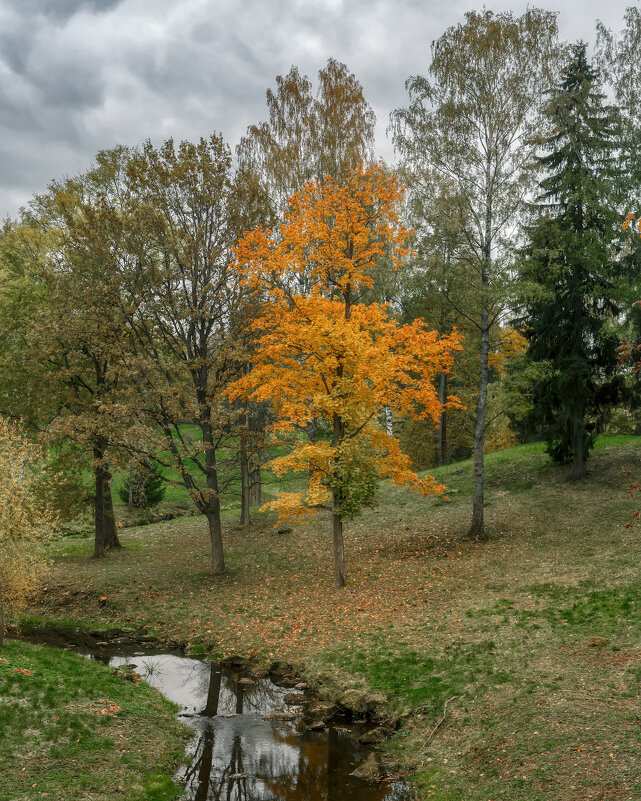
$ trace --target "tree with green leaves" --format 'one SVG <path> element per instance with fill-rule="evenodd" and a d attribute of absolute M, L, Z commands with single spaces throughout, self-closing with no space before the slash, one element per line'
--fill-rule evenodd
<path fill-rule="evenodd" d="M 438 398 L 442 405 L 438 425 L 426 436 L 431 421 L 405 422 L 400 430 L 413 441 L 412 458 L 422 466 L 439 466 L 446 463 L 451 453 L 456 453 L 460 445 L 461 433 L 449 428 L 449 414 L 470 417 L 461 410 L 450 410 L 446 404 L 448 394 L 455 394 L 462 399 L 468 393 L 471 397 L 462 400 L 466 407 L 473 407 L 476 378 L 472 371 L 464 369 L 468 361 L 470 368 L 477 366 L 474 351 L 478 352 L 475 329 L 457 311 L 452 301 L 463 289 L 465 284 L 466 262 L 465 244 L 460 234 L 461 226 L 458 206 L 444 190 L 427 197 L 412 191 L 405 213 L 414 230 L 414 247 L 416 255 L 401 273 L 400 304 L 404 321 L 410 321 L 419 317 L 428 320 L 439 332 L 451 332 L 455 326 L 463 335 L 463 349 L 450 373 L 441 373 L 437 379 Z M 456 390 L 452 391 L 452 381 L 456 382 Z M 460 381 L 469 374 L 470 381 Z M 448 441 L 448 432 L 454 435 Z"/>
<path fill-rule="evenodd" d="M 528 340 L 527 359 L 541 366 L 532 390 L 532 407 L 528 416 L 530 427 L 544 431 L 550 453 L 556 461 L 572 463 L 571 478 L 578 479 L 585 475 L 587 457 L 593 444 L 598 417 L 615 403 L 623 380 L 617 370 L 619 340 L 614 326 L 618 312 L 617 285 L 622 263 L 617 257 L 617 241 L 622 233 L 616 200 L 617 176 L 618 114 L 606 104 L 600 89 L 597 71 L 588 63 L 585 43 L 578 43 L 571 48 L 571 59 L 550 97 L 546 110 L 547 127 L 542 138 L 543 154 L 537 160 L 542 173 L 536 219 L 530 227 L 521 270 L 525 294 L 524 332 Z"/>
<path fill-rule="evenodd" d="M 6 390 L 0 393 L 0 404 L 5 413 L 25 421 L 39 431 L 58 459 L 81 451 L 88 455 L 86 465 L 94 473 L 94 556 L 103 557 L 107 549 L 120 547 L 113 510 L 110 464 L 115 431 L 123 435 L 127 423 L 106 414 L 105 403 L 116 387 L 112 369 L 115 356 L 123 347 L 122 332 L 114 316 L 114 299 L 103 279 L 103 265 L 83 258 L 74 241 L 74 223 L 81 204 L 96 194 L 96 185 L 85 177 L 53 183 L 47 192 L 33 200 L 23 212 L 20 222 L 5 224 L 0 255 L 7 278 L 0 303 L 14 309 L 14 314 L 0 326 L 1 352 L 0 368 Z"/>
<path fill-rule="evenodd" d="M 119 366 L 129 394 L 121 403 L 134 414 L 141 428 L 137 457 L 142 464 L 154 461 L 161 467 L 177 470 L 193 502 L 208 521 L 213 574 L 225 571 L 220 498 L 230 477 L 220 473 L 220 452 L 235 440 L 241 415 L 224 397 L 224 388 L 242 372 L 247 361 L 248 320 L 252 315 L 253 300 L 234 268 L 233 247 L 241 231 L 264 222 L 261 194 L 234 172 L 230 150 L 219 134 L 193 143 L 167 141 L 158 148 L 148 142 L 128 158 L 125 185 L 126 201 L 122 207 L 107 203 L 86 209 L 84 225 L 88 235 L 89 256 L 102 260 L 103 255 L 110 259 L 107 272 L 118 289 L 118 310 L 131 341 L 131 350 Z"/>
<path fill-rule="evenodd" d="M 433 43 L 429 77 L 413 76 L 408 79 L 409 105 L 393 112 L 391 122 L 395 146 L 400 155 L 411 196 L 422 196 L 426 203 L 444 191 L 452 201 L 452 213 L 459 222 L 463 280 L 439 289 L 461 317 L 478 331 L 478 384 L 474 438 L 474 501 L 469 537 L 481 540 L 487 536 L 484 525 L 484 445 L 487 426 L 486 413 L 493 333 L 500 330 L 513 289 L 510 243 L 532 181 L 528 169 L 534 146 L 529 142 L 538 124 L 543 92 L 551 83 L 558 61 L 556 14 L 531 7 L 520 18 L 507 11 L 497 14 L 487 10 L 466 13 L 464 22 L 452 27 Z"/>
<path fill-rule="evenodd" d="M 639 154 L 641 147 L 641 84 L 638 79 L 638 71 L 641 60 L 641 9 L 637 6 L 628 6 L 624 13 L 624 28 L 617 34 L 607 28 L 601 21 L 597 22 L 597 38 L 595 52 L 595 64 L 598 68 L 609 96 L 613 97 L 619 110 L 621 125 L 618 153 L 618 178 L 624 208 L 627 213 L 637 219 L 641 211 L 641 161 Z M 628 244 L 624 249 L 623 256 L 630 279 L 630 290 L 626 312 L 627 330 L 624 335 L 632 350 L 636 352 L 641 332 L 641 311 L 637 302 L 641 294 L 641 285 L 637 277 L 641 275 L 641 252 L 638 236 L 628 237 Z M 638 396 L 638 375 L 630 382 L 637 387 L 633 392 Z M 629 218 L 623 225 L 631 233 L 632 227 Z M 632 355 L 626 351 L 625 357 Z"/>
<path fill-rule="evenodd" d="M 126 504 L 131 512 L 134 508 L 143 509 L 149 509 L 159 504 L 164 498 L 167 486 L 161 474 L 153 466 L 145 467 L 133 462 L 130 466 L 123 483 L 119 489 L 118 494 L 122 502 Z"/>
<path fill-rule="evenodd" d="M 365 99 L 361 84 L 346 65 L 330 57 L 325 67 L 318 72 L 318 88 L 315 96 L 308 76 L 301 76 L 297 67 L 293 65 L 286 76 L 276 76 L 276 91 L 267 90 L 268 120 L 249 127 L 237 149 L 241 164 L 250 166 L 261 178 L 270 192 L 277 213 L 286 211 L 289 198 L 309 180 L 322 182 L 326 175 L 338 180 L 344 172 L 372 159 L 373 154 L 375 114 Z"/>
<path fill-rule="evenodd" d="M 638 79 L 639 64 L 641 60 L 641 9 L 637 6 L 628 6 L 624 13 L 624 27 L 618 35 L 604 25 L 601 21 L 597 21 L 597 37 L 595 53 L 595 64 L 601 73 L 604 83 L 612 94 L 618 107 L 621 119 L 621 130 L 618 159 L 621 188 L 625 195 L 626 210 L 638 213 L 641 202 L 641 160 L 638 155 L 641 145 L 641 84 Z"/>

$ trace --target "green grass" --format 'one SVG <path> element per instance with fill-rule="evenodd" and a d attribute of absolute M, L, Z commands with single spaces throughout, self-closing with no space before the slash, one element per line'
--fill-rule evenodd
<path fill-rule="evenodd" d="M 469 611 L 467 616 L 475 618 L 500 616 L 503 624 L 514 623 L 521 626 L 544 621 L 552 627 L 570 626 L 574 636 L 579 637 L 585 634 L 599 635 L 601 631 L 609 635 L 628 636 L 633 630 L 635 638 L 641 637 L 641 580 L 630 584 L 602 590 L 592 590 L 583 585 L 569 587 L 551 584 L 537 585 L 520 589 L 521 593 L 538 598 L 540 602 L 535 609 L 517 609 L 519 601 L 501 600 L 493 607 L 477 611 Z"/>
<path fill-rule="evenodd" d="M 441 652 L 419 652 L 401 647 L 390 653 L 389 648 L 374 641 L 358 651 L 339 651 L 327 654 L 320 660 L 324 665 L 337 667 L 351 674 L 362 677 L 372 689 L 382 692 L 399 708 L 408 707 L 436 716 L 441 712 L 448 698 L 459 696 L 483 679 L 492 683 L 502 683 L 510 678 L 506 672 L 497 669 L 495 656 L 496 644 L 490 640 L 472 644 L 463 642 L 450 645 Z"/>
<path fill-rule="evenodd" d="M 175 707 L 146 685 L 128 681 L 104 665 L 64 651 L 8 640 L 0 651 L 0 797 L 4 801 L 34 801 L 41 798 L 88 798 L 103 801 L 119 798 L 125 801 L 167 801 L 178 797 L 180 790 L 170 777 L 182 759 L 187 731 L 175 718 Z"/>

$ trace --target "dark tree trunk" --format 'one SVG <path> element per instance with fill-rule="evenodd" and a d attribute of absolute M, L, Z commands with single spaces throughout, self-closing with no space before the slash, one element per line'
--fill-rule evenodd
<path fill-rule="evenodd" d="M 317 418 L 312 418 L 307 424 L 306 429 L 306 433 L 308 442 L 313 443 L 317 442 Z M 310 466 L 308 469 L 308 481 L 311 482 L 313 471 Z"/>
<path fill-rule="evenodd" d="M 333 516 L 333 549 L 335 572 L 335 588 L 343 588 L 346 586 L 346 575 L 344 555 L 343 522 L 335 510 Z M 334 504 L 336 510 L 337 503 L 335 497 Z"/>
<path fill-rule="evenodd" d="M 211 569 L 213 574 L 222 574 L 225 570 L 225 566 L 222 537 L 222 528 L 220 514 L 220 505 L 218 499 L 212 502 L 214 509 L 208 509 L 205 513 L 207 519 L 210 539 L 211 557 Z"/>
<path fill-rule="evenodd" d="M 207 421 L 209 414 L 205 414 L 206 420 L 201 425 L 205 447 L 205 463 L 206 489 L 200 489 L 186 469 L 182 473 L 183 483 L 194 499 L 198 509 L 207 519 L 210 539 L 211 557 L 211 569 L 213 574 L 219 574 L 224 572 L 225 568 L 222 537 L 222 531 L 215 451 L 211 427 Z M 171 430 L 168 425 L 165 433 L 171 450 L 178 463 L 182 461 L 179 451 L 172 443 Z"/>
<path fill-rule="evenodd" d="M 344 588 L 346 584 L 346 574 L 344 554 L 343 523 L 340 515 L 341 499 L 341 485 L 333 487 L 332 493 L 333 509 L 332 517 L 333 525 L 333 551 L 335 571 L 335 588 Z M 335 412 L 333 418 L 333 430 L 332 443 L 338 454 L 345 437 L 345 425 L 343 419 Z M 345 306 L 345 320 L 351 320 L 351 288 L 349 283 L 344 290 Z M 343 366 L 339 363 L 337 370 L 337 375 L 340 380 L 343 376 Z"/>
<path fill-rule="evenodd" d="M 435 462 L 436 466 L 441 466 L 445 464 L 447 457 L 447 410 L 442 408 L 440 414 L 440 425 L 435 431 Z M 439 385 L 438 396 L 439 402 L 442 406 L 447 400 L 447 374 L 442 372 L 439 377 Z"/>
<path fill-rule="evenodd" d="M 205 461 L 207 490 L 205 507 L 204 512 L 207 518 L 209 531 L 211 552 L 211 569 L 213 574 L 223 574 L 225 569 L 222 534 L 222 528 L 216 458 L 213 433 L 210 421 L 210 408 L 203 404 L 203 412 L 201 427 L 205 449 L 204 457 Z"/>
<path fill-rule="evenodd" d="M 103 453 L 101 447 L 95 447 L 93 451 L 94 461 L 95 496 L 94 501 L 94 558 L 103 558 L 105 555 L 105 532 L 104 509 L 104 500 L 103 495 L 105 483 L 104 476 L 104 469 L 102 465 Z"/>
<path fill-rule="evenodd" d="M 260 407 L 249 404 L 248 421 L 247 425 L 251 440 L 251 452 L 248 458 L 248 507 L 259 507 L 262 503 L 262 486 L 261 463 L 265 441 L 265 422 L 264 417 L 260 412 Z"/>
<path fill-rule="evenodd" d="M 103 524 L 105 528 L 104 539 L 105 548 L 122 548 L 118 535 L 117 530 L 114 512 L 111 485 L 111 475 L 109 471 L 103 469 L 103 489 L 102 493 L 103 505 Z"/>
<path fill-rule="evenodd" d="M 481 317 L 480 372 L 474 435 L 474 491 L 472 520 L 468 535 L 470 539 L 479 540 L 487 540 L 487 535 L 484 525 L 484 440 L 488 382 L 489 330 L 487 309 L 483 307 Z"/>
<path fill-rule="evenodd" d="M 249 526 L 251 522 L 250 513 L 251 494 L 250 490 L 251 486 L 250 481 L 248 438 L 247 432 L 241 430 L 240 439 L 240 458 L 241 480 L 241 515 L 240 522 L 242 526 Z"/>
<path fill-rule="evenodd" d="M 344 555 L 343 524 L 342 520 L 339 514 L 340 508 L 340 491 L 337 487 L 333 487 L 333 549 L 335 572 L 335 588 L 342 588 L 346 586 L 346 575 Z M 334 413 L 333 422 L 333 441 L 334 447 L 338 448 L 342 443 L 344 435 L 344 424 L 338 415 Z"/>
<path fill-rule="evenodd" d="M 317 418 L 313 418 L 307 423 L 306 432 L 308 441 L 314 443 L 317 441 Z"/>
<path fill-rule="evenodd" d="M 468 535 L 471 540 L 487 540 L 484 522 L 484 452 L 485 424 L 489 375 L 488 370 L 490 325 L 487 294 L 490 282 L 492 227 L 493 212 L 492 205 L 491 175 L 492 171 L 491 156 L 488 151 L 486 169 L 486 187 L 485 227 L 482 245 L 481 284 L 480 342 L 479 363 L 479 387 L 477 400 L 473 450 L 474 462 L 474 491 L 472 520 Z"/>
<path fill-rule="evenodd" d="M 586 476 L 586 457 L 584 445 L 584 436 L 583 415 L 581 411 L 575 410 L 572 416 L 572 437 L 573 459 L 572 467 L 570 475 L 570 480 L 580 480 Z"/>
<path fill-rule="evenodd" d="M 260 467 L 251 471 L 249 476 L 250 490 L 249 498 L 250 502 L 250 507 L 260 506 L 262 502 L 262 483 L 261 470 Z"/>

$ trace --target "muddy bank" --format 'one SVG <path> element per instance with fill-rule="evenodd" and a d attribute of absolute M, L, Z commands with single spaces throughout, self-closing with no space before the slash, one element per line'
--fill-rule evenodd
<path fill-rule="evenodd" d="M 28 642 L 62 648 L 86 649 L 90 652 L 111 648 L 139 647 L 145 649 L 160 649 L 167 651 L 185 652 L 185 643 L 169 639 L 164 640 L 148 633 L 148 629 L 143 628 L 131 631 L 115 627 L 101 630 L 84 629 L 80 627 L 64 626 L 53 623 L 44 625 L 26 622 L 18 626 L 7 626 L 7 637 L 24 640 Z"/>
<path fill-rule="evenodd" d="M 389 736 L 403 724 L 403 716 L 389 714 L 387 700 L 383 695 L 345 684 L 325 682 L 321 677 L 308 675 L 299 667 L 289 662 L 278 660 L 265 664 L 259 658 L 249 659 L 239 656 L 229 656 L 216 661 L 224 668 L 243 671 L 255 678 L 268 678 L 281 687 L 294 688 L 302 684 L 314 701 L 311 707 L 312 713 L 317 719 L 327 722 L 338 718 L 363 724 L 375 724 Z M 37 644 L 43 644 L 61 648 L 72 648 L 107 657 L 119 654 L 130 655 L 137 651 L 171 653 L 182 656 L 190 656 L 185 642 L 162 638 L 149 634 L 147 629 L 126 630 L 116 627 L 100 630 L 53 624 L 37 624 L 26 622 L 20 626 L 8 629 L 8 636 Z M 385 739 L 382 735 L 377 742 Z"/>

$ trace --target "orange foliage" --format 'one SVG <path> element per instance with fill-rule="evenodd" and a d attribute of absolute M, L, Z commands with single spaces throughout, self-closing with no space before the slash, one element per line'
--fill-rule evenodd
<path fill-rule="evenodd" d="M 270 466 L 280 475 L 290 470 L 310 470 L 308 493 L 286 493 L 267 506 L 277 509 L 281 519 L 300 518 L 332 499 L 334 513 L 345 519 L 355 516 L 367 500 L 358 486 L 365 476 L 389 477 L 396 485 L 408 485 L 425 495 L 445 490 L 430 477 L 418 478 L 398 443 L 377 425 L 378 410 L 387 405 L 401 414 L 438 421 L 441 407 L 434 386 L 435 375 L 450 368 L 454 351 L 461 348 L 457 332 L 441 338 L 421 320 L 402 326 L 390 317 L 388 305 L 357 303 L 359 290 L 373 287 L 372 267 L 384 255 L 395 270 L 410 252 L 407 243 L 409 232 L 400 224 L 398 207 L 403 191 L 398 179 L 376 166 L 349 172 L 341 183 L 328 177 L 322 186 L 311 182 L 292 198 L 284 223 L 275 231 L 256 230 L 246 234 L 237 247 L 237 261 L 246 283 L 265 297 L 260 317 L 253 322 L 258 342 L 252 370 L 229 389 L 229 396 L 273 401 L 278 419 L 273 429 L 283 433 L 318 418 L 327 420 L 333 432 L 331 441 L 298 443 L 292 452 L 273 461 Z"/>
<path fill-rule="evenodd" d="M 488 359 L 489 367 L 495 371 L 499 376 L 503 376 L 508 362 L 515 357 L 525 352 L 527 348 L 527 341 L 523 335 L 515 329 L 510 327 L 504 330 L 499 340 L 495 349 L 490 352 Z"/>
<path fill-rule="evenodd" d="M 641 217 L 639 217 L 637 221 L 635 213 L 628 213 L 624 222 L 623 223 L 623 230 L 632 230 L 636 223 L 636 227 L 639 231 L 641 237 Z"/>

